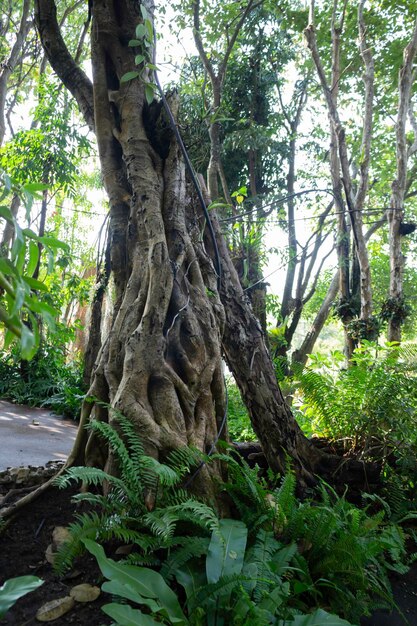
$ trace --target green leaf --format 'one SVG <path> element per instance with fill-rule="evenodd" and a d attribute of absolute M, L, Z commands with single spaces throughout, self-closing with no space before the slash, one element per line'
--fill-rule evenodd
<path fill-rule="evenodd" d="M 151 83 L 147 83 L 146 85 L 145 83 L 145 97 L 148 104 L 151 104 L 154 99 L 154 87 Z"/>
<path fill-rule="evenodd" d="M 21 329 L 21 340 L 20 338 L 21 345 L 21 354 L 23 359 L 29 360 L 33 357 L 35 353 L 37 348 L 36 341 L 34 334 L 30 328 L 24 324 L 22 324 Z"/>
<path fill-rule="evenodd" d="M 39 237 L 39 241 L 46 247 L 48 247 L 54 249 L 62 249 L 66 251 L 69 251 L 69 245 L 64 242 L 61 241 L 55 237 L 48 235 L 49 236 L 45 236 Z"/>
<path fill-rule="evenodd" d="M 0 589 L 0 618 L 3 618 L 5 614 L 14 604 L 18 599 L 42 585 L 44 581 L 35 576 L 30 576 L 28 575 L 14 578 L 7 580 Z"/>
<path fill-rule="evenodd" d="M 146 8 L 142 3 L 140 8 L 143 20 L 146 20 L 150 18 L 150 16 Z"/>
<path fill-rule="evenodd" d="M 204 572 L 201 567 L 198 566 L 194 563 L 189 562 L 183 565 L 180 569 L 175 572 L 175 576 L 177 581 L 185 590 L 190 610 L 192 607 L 192 599 L 197 597 L 197 592 L 208 583 Z"/>
<path fill-rule="evenodd" d="M 135 47 L 142 46 L 142 41 L 141 41 L 137 39 L 133 39 L 129 41 L 128 46 L 131 47 Z"/>
<path fill-rule="evenodd" d="M 153 26 L 151 20 L 145 18 L 144 23 L 146 30 L 146 35 L 149 42 L 153 41 Z"/>
<path fill-rule="evenodd" d="M 26 229 L 22 229 L 22 232 L 25 237 L 32 239 L 36 241 L 39 241 L 39 237 L 34 231 L 29 228 L 24 228 Z"/>
<path fill-rule="evenodd" d="M 136 26 L 135 34 L 138 39 L 143 39 L 146 35 L 146 28 L 144 24 L 142 23 Z"/>
<path fill-rule="evenodd" d="M 276 626 L 352 626 L 351 623 L 335 615 L 330 614 L 320 608 L 313 613 L 308 615 L 296 615 L 292 621 L 288 620 L 278 622 Z"/>
<path fill-rule="evenodd" d="M 0 272 L 7 276 L 12 276 L 17 277 L 20 275 L 19 274 L 16 268 L 10 260 L 6 258 L 2 257 L 0 257 Z"/>
<path fill-rule="evenodd" d="M 23 279 L 28 286 L 33 290 L 47 292 L 48 288 L 45 284 L 40 281 L 29 276 L 23 276 Z M 54 308 L 54 315 L 58 313 Z M 47 311 L 50 312 L 52 311 Z"/>
<path fill-rule="evenodd" d="M 128 72 L 121 77 L 121 83 L 125 83 L 130 81 L 134 79 L 139 77 L 139 72 L 137 71 L 132 71 Z"/>
<path fill-rule="evenodd" d="M 158 622 L 148 615 L 146 615 L 137 609 L 132 609 L 131 606 L 114 603 L 102 605 L 102 611 L 111 617 L 115 621 L 118 626 L 160 626 L 162 622 Z"/>
<path fill-rule="evenodd" d="M 88 539 L 82 540 L 88 551 L 96 557 L 99 566 L 104 576 L 112 580 L 116 580 L 121 584 L 126 585 L 131 589 L 136 590 L 143 597 L 157 599 L 163 609 L 165 609 L 172 622 L 180 624 L 187 624 L 187 620 L 182 611 L 177 598 L 175 594 L 165 582 L 159 573 L 147 568 L 133 566 L 116 562 L 106 557 L 104 550 L 100 545 Z"/>
<path fill-rule="evenodd" d="M 247 529 L 245 524 L 241 521 L 228 519 L 221 519 L 219 525 L 219 530 L 213 532 L 208 551 L 206 562 L 206 573 L 208 583 L 216 583 L 221 577 L 235 575 L 241 572 L 243 565 L 247 539 Z"/>
<path fill-rule="evenodd" d="M 144 597 L 138 593 L 137 589 L 133 589 L 130 585 L 124 584 L 118 580 L 114 579 L 114 580 L 107 581 L 102 584 L 102 590 L 110 594 L 130 600 L 138 604 L 142 604 L 148 607 L 154 613 L 161 611 L 162 607 L 153 599 Z"/>
<path fill-rule="evenodd" d="M 30 239 L 29 244 L 29 259 L 26 271 L 29 276 L 32 276 L 38 264 L 40 253 L 38 244 Z"/>
<path fill-rule="evenodd" d="M 4 218 L 7 221 L 11 223 L 14 223 L 14 220 L 12 212 L 10 210 L 7 206 L 1 205 L 0 208 L 0 217 Z"/>
<path fill-rule="evenodd" d="M 22 189 L 29 194 L 34 196 L 38 196 L 42 193 L 40 192 L 47 190 L 49 186 L 47 184 L 39 183 L 28 183 L 24 185 L 23 184 Z"/>
<path fill-rule="evenodd" d="M 145 58 L 145 56 L 141 54 L 135 56 L 135 64 L 139 65 L 140 64 L 144 62 Z"/>

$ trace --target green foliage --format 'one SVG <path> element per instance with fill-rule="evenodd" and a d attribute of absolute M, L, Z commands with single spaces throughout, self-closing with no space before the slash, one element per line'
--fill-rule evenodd
<path fill-rule="evenodd" d="M 232 498 L 240 517 L 248 527 L 249 538 L 256 543 L 264 533 L 269 533 L 276 542 L 293 552 L 292 574 L 285 577 L 290 586 L 288 605 L 305 612 L 312 606 L 330 606 L 332 611 L 354 622 L 377 606 L 391 607 L 394 603 L 386 571 L 390 569 L 400 573 L 407 571 L 409 559 L 405 547 L 405 534 L 397 523 L 385 521 L 385 517 L 395 519 L 387 502 L 379 497 L 378 502 L 372 499 L 374 512 L 356 507 L 335 493 L 328 485 L 322 483 L 312 499 L 301 501 L 296 497 L 296 481 L 294 473 L 289 468 L 278 486 L 271 492 L 266 483 L 259 480 L 256 471 L 248 467 L 246 463 L 230 458 L 229 463 L 229 482 L 224 486 Z M 401 521 L 414 518 L 411 514 L 403 516 Z M 268 549 L 266 545 L 263 561 L 267 560 Z"/>
<path fill-rule="evenodd" d="M 70 197 L 74 197 L 76 193 L 76 183 L 81 159 L 91 151 L 90 143 L 83 132 L 80 132 L 79 126 L 73 115 L 73 109 L 67 92 L 61 88 L 60 83 L 49 78 L 45 74 L 40 78 L 37 88 L 38 103 L 33 113 L 33 124 L 29 130 L 19 130 L 0 150 L 0 167 L 12 173 L 17 184 L 26 185 L 29 180 L 41 182 L 55 191 L 62 190 Z"/>
<path fill-rule="evenodd" d="M 4 584 L 0 588 L 0 619 L 4 617 L 6 613 L 15 603 L 18 599 L 36 589 L 43 584 L 44 581 L 35 576 L 27 575 L 6 580 Z"/>
<path fill-rule="evenodd" d="M 227 420 L 229 436 L 232 441 L 255 441 L 257 438 L 253 430 L 248 412 L 242 400 L 239 389 L 231 377 L 228 377 L 226 381 L 228 396 L 228 422 Z"/>
<path fill-rule="evenodd" d="M 59 552 L 56 563 L 58 571 L 64 571 L 83 549 L 82 540 L 86 538 L 104 541 L 114 538 L 127 544 L 133 543 L 138 550 L 129 559 L 136 562 L 154 562 L 152 555 L 155 551 L 184 545 L 184 539 L 178 528 L 182 530 L 199 528 L 204 535 L 218 525 L 217 516 L 209 506 L 191 496 L 180 485 L 190 468 L 201 463 L 201 456 L 190 449 L 177 450 L 168 456 L 165 463 L 161 463 L 145 454 L 141 441 L 132 424 L 122 415 L 112 412 L 114 425 L 118 430 L 104 422 L 92 421 L 89 427 L 106 441 L 118 466 L 119 477 L 115 477 L 97 468 L 75 467 L 69 469 L 56 482 L 62 488 L 66 487 L 73 481 L 82 481 L 85 485 L 97 486 L 106 484 L 106 494 L 88 492 L 75 495 L 74 501 L 87 501 L 99 510 L 76 516 L 77 521 L 70 525 L 72 538 Z"/>
<path fill-rule="evenodd" d="M 128 624 L 135 626 L 162 624 L 177 624 L 187 626 L 221 626 L 232 623 L 238 626 L 278 624 L 332 624 L 336 626 L 348 626 L 348 622 L 321 610 L 308 615 L 293 614 L 286 605 L 289 593 L 289 584 L 284 578 L 290 570 L 290 562 L 296 550 L 295 546 L 283 547 L 273 538 L 272 533 L 261 532 L 252 549 L 246 551 L 247 530 L 243 522 L 224 518 L 212 534 L 204 566 L 198 561 L 184 565 L 176 571 L 177 582 L 184 590 L 186 596 L 185 613 L 181 608 L 178 597 L 168 585 L 161 574 L 150 569 L 119 563 L 107 558 L 102 547 L 91 541 L 84 540 L 86 547 L 96 558 L 103 575 L 110 580 L 102 585 L 102 590 L 134 603 L 147 612 L 114 601 L 101 609 L 122 626 Z"/>
<path fill-rule="evenodd" d="M 356 445 L 360 446 L 368 456 L 386 456 L 392 452 L 399 458 L 408 455 L 417 443 L 414 423 L 417 405 L 417 388 L 415 383 L 417 347 L 415 344 L 389 345 L 381 347 L 365 342 L 364 345 L 356 349 L 351 360 L 351 367 L 345 370 L 336 368 L 345 359 L 341 353 L 335 352 L 328 358 L 321 355 L 313 355 L 311 364 L 298 377 L 297 385 L 300 393 L 300 407 L 304 414 L 310 418 L 314 431 L 318 434 L 338 439 L 348 438 Z"/>
<path fill-rule="evenodd" d="M 39 184 L 31 184 L 19 185 L 4 172 L 0 171 L 2 187 L 0 194 L 0 215 L 14 230 L 14 239 L 10 252 L 3 250 L 0 254 L 0 286 L 1 290 L 0 307 L 0 324 L 6 328 L 4 348 L 8 349 L 12 342 L 18 340 L 19 349 L 24 359 L 31 359 L 38 348 L 40 343 L 39 318 L 53 328 L 58 311 L 46 300 L 47 288 L 44 282 L 35 277 L 40 257 L 41 251 L 46 251 L 49 257 L 47 272 L 52 270 L 55 256 L 58 250 L 67 250 L 68 246 L 52 236 L 38 236 L 29 228 L 22 229 L 6 203 L 11 194 L 21 197 L 24 202 L 28 218 L 34 200 L 46 186 Z"/>
<path fill-rule="evenodd" d="M 82 363 L 74 356 L 71 361 L 66 353 L 64 339 L 61 332 L 60 341 L 54 334 L 54 340 L 42 342 L 40 348 L 31 361 L 22 363 L 20 351 L 16 348 L 9 351 L 0 351 L 0 397 L 6 398 L 18 404 L 24 404 L 49 408 L 57 414 L 70 418 L 78 419 L 82 401 L 85 395 L 85 390 L 82 378 Z"/>
<path fill-rule="evenodd" d="M 294 593 L 298 598 L 300 607 L 308 606 L 313 602 L 319 605 L 325 600 L 332 607 L 332 611 L 356 623 L 362 615 L 368 614 L 376 606 L 392 607 L 393 601 L 389 582 L 386 573 L 387 565 L 404 572 L 407 559 L 404 534 L 399 526 L 384 522 L 384 510 L 371 514 L 350 504 L 344 497 L 339 497 L 325 483 L 320 486 L 317 500 L 300 502 L 295 497 L 291 483 L 288 489 L 285 485 L 285 479 L 277 493 L 276 508 L 281 537 L 287 542 L 297 542 L 298 552 L 295 558 L 296 574 L 292 582 Z M 283 498 L 282 486 L 286 494 Z"/>

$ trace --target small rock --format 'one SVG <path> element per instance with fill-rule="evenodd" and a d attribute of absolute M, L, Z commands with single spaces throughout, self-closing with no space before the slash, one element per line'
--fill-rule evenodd
<path fill-rule="evenodd" d="M 58 526 L 54 528 L 52 533 L 52 537 L 54 545 L 59 549 L 64 543 L 68 542 L 71 538 L 71 534 L 68 528 L 62 526 Z"/>
<path fill-rule="evenodd" d="M 70 592 L 70 595 L 75 601 L 84 603 L 85 602 L 92 602 L 96 600 L 99 596 L 101 592 L 99 588 L 86 583 L 84 584 L 80 584 L 73 587 Z"/>
<path fill-rule="evenodd" d="M 41 622 L 48 622 L 57 619 L 72 609 L 75 603 L 75 599 L 70 596 L 64 596 L 66 597 L 59 598 L 46 603 L 37 611 L 36 615 L 36 619 Z"/>
<path fill-rule="evenodd" d="M 33 419 L 32 421 L 32 425 L 34 425 L 38 426 L 40 423 L 38 420 Z"/>
<path fill-rule="evenodd" d="M 55 550 L 54 552 L 54 548 L 52 544 L 49 544 L 45 552 L 45 557 L 48 563 L 51 563 L 49 564 L 54 565 L 55 560 L 57 552 Z"/>

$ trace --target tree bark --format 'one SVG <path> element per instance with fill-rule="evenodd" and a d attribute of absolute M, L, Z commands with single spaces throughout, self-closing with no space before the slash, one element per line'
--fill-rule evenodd
<path fill-rule="evenodd" d="M 101 402 L 85 403 L 82 410 L 81 427 L 68 463 L 78 462 L 99 464 L 113 471 L 113 460 L 106 450 L 82 428 L 89 419 L 113 420 L 112 408 L 122 412 L 136 427 L 149 453 L 163 458 L 173 448 L 192 445 L 206 452 L 212 449 L 221 433 L 225 410 L 221 348 L 241 390 L 271 468 L 278 471 L 285 470 L 286 454 L 290 456 L 300 477 L 309 482 L 321 456 L 302 434 L 280 392 L 262 332 L 242 289 L 216 218 L 212 212 L 223 272 L 219 293 L 212 257 L 206 255 L 213 245 L 207 234 L 203 243 L 200 236 L 206 217 L 196 210 L 186 189 L 184 167 L 175 142 L 162 154 L 154 147 L 156 128 L 152 107 L 145 104 L 143 80 L 120 83 L 121 76 L 133 69 L 135 50 L 127 45 L 135 26 L 141 19 L 138 3 L 133 0 L 114 1 L 94 0 L 92 19 L 93 90 L 82 91 L 82 81 L 75 78 L 73 91 L 87 115 L 93 110 L 104 184 L 110 199 L 110 226 L 111 268 L 115 286 L 116 300 L 109 334 L 99 349 L 89 395 Z M 37 19 L 41 32 L 53 33 L 53 0 L 37 0 Z M 205 466 L 198 479 L 200 490 L 210 494 L 212 483 Z M 61 52 L 62 67 L 54 65 L 58 74 L 78 76 L 75 70 L 67 67 L 68 58 Z M 213 474 L 222 473 L 217 465 L 209 465 Z M 47 53 L 55 47 L 48 40 Z M 94 103 L 88 101 L 94 92 Z"/>
<path fill-rule="evenodd" d="M 413 63 L 417 48 L 417 21 L 416 21 L 411 39 L 404 51 L 403 65 L 400 70 L 399 79 L 399 105 L 396 126 L 396 149 L 397 175 L 392 184 L 390 207 L 388 211 L 390 266 L 390 277 L 389 296 L 393 303 L 397 303 L 397 308 L 403 306 L 403 281 L 404 259 L 402 252 L 402 246 L 400 228 L 404 215 L 404 200 L 406 188 L 408 155 L 406 136 L 406 127 L 407 115 L 410 105 L 411 90 L 413 81 Z M 401 334 L 402 318 L 393 311 L 388 323 L 388 341 L 401 341 Z"/>

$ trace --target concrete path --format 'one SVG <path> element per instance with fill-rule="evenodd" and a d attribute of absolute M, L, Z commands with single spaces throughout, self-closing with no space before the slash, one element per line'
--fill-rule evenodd
<path fill-rule="evenodd" d="M 46 410 L 13 404 L 0 399 L 0 471 L 8 467 L 29 466 L 42 466 L 50 460 L 65 460 L 72 447 L 77 431 L 77 424 L 71 420 L 65 420 Z"/>

